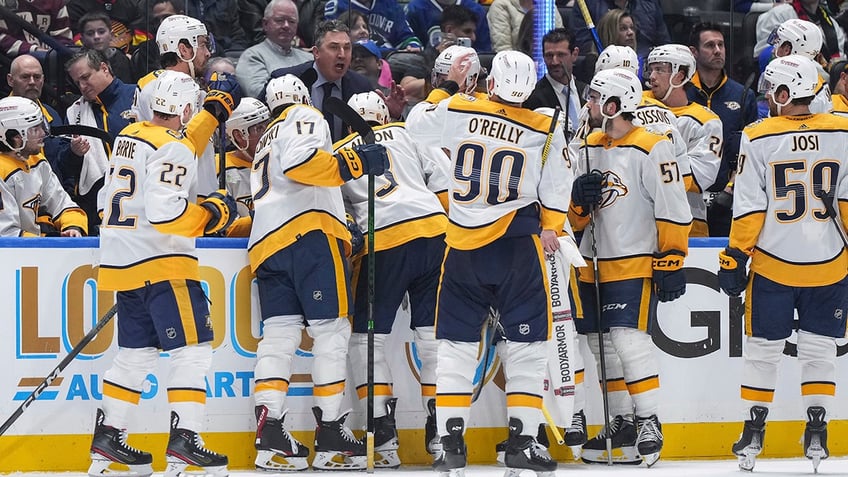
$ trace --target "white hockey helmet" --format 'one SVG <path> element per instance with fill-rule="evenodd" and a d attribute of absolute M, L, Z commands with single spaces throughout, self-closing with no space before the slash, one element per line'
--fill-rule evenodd
<path fill-rule="evenodd" d="M 691 80 L 696 71 L 696 60 L 688 47 L 680 44 L 667 44 L 658 46 L 651 50 L 645 63 L 646 67 L 655 63 L 669 63 L 671 66 L 671 75 L 674 75 L 684 67 L 686 74 L 682 83 L 675 85 L 672 81 L 672 86 L 679 87 Z"/>
<path fill-rule="evenodd" d="M 248 135 L 248 129 L 253 126 L 264 122 L 270 120 L 270 112 L 267 106 L 259 100 L 251 97 L 243 97 L 236 108 L 232 113 L 226 123 L 226 129 L 229 140 L 238 147 L 232 132 L 236 130 L 241 131 L 242 136 L 246 138 Z"/>
<path fill-rule="evenodd" d="M 818 71 L 813 60 L 803 55 L 794 54 L 773 59 L 766 67 L 759 82 L 759 91 L 764 94 L 774 94 L 780 86 L 785 86 L 788 90 L 790 99 L 803 98 L 815 96 L 819 81 Z"/>
<path fill-rule="evenodd" d="M 469 53 L 470 68 L 466 78 L 465 85 L 460 85 L 460 91 L 465 93 L 470 94 L 476 89 L 478 79 L 481 69 L 479 58 L 476 51 L 471 47 L 452 45 L 441 52 L 436 59 L 431 74 L 431 83 L 434 87 L 438 87 L 442 80 L 440 77 L 447 75 L 454 60 L 456 58 Z"/>
<path fill-rule="evenodd" d="M 36 126 L 40 126 L 44 128 L 45 132 L 49 132 L 49 127 L 45 120 L 41 109 L 39 105 L 33 101 L 27 98 L 19 96 L 8 96 L 0 100 L 0 142 L 11 150 L 17 152 L 23 149 L 24 145 L 27 141 L 28 133 L 31 128 Z M 8 131 L 13 131 L 21 136 L 22 140 L 21 146 L 16 148 L 7 137 Z"/>
<path fill-rule="evenodd" d="M 589 92 L 593 91 L 600 94 L 598 102 L 603 114 L 603 107 L 611 98 L 618 98 L 620 103 L 620 109 L 614 116 L 604 116 L 610 118 L 614 117 L 623 112 L 635 112 L 641 101 L 642 97 L 642 86 L 636 74 L 627 69 L 621 68 L 612 68 L 614 69 L 605 70 L 598 72 L 592 79 L 589 86 Z"/>
<path fill-rule="evenodd" d="M 495 95 L 506 101 L 514 103 L 523 103 L 531 94 L 535 87 L 537 80 L 535 64 L 529 56 L 519 51 L 510 50 L 497 53 L 493 60 L 492 69 L 487 79 L 487 88 L 490 96 Z"/>
<path fill-rule="evenodd" d="M 384 101 L 376 92 L 370 91 L 353 95 L 348 101 L 348 105 L 352 108 L 365 120 L 371 122 L 375 122 L 381 125 L 388 123 L 390 118 L 388 109 Z"/>
<path fill-rule="evenodd" d="M 152 111 L 164 114 L 181 116 L 186 105 L 192 106 L 192 115 L 199 110 L 199 87 L 195 80 L 186 74 L 171 70 L 164 70 L 156 79 L 153 88 L 152 105 Z"/>
<path fill-rule="evenodd" d="M 297 77 L 291 74 L 287 74 L 283 76 L 271 79 L 266 88 L 266 99 L 269 109 L 273 113 L 278 107 L 289 104 L 301 104 L 312 105 L 309 91 L 301 80 Z"/>
<path fill-rule="evenodd" d="M 162 20 L 156 34 L 156 41 L 158 45 L 160 54 L 172 53 L 177 53 L 179 44 L 181 40 L 185 40 L 196 50 L 199 44 L 198 37 L 208 35 L 206 27 L 202 22 L 194 18 L 184 15 L 172 15 Z"/>
<path fill-rule="evenodd" d="M 796 18 L 787 20 L 780 24 L 770 36 L 768 42 L 776 48 L 778 48 L 786 42 L 790 42 L 792 49 L 791 54 L 803 55 L 813 59 L 820 53 L 823 43 L 823 37 L 821 29 L 814 23 Z"/>
<path fill-rule="evenodd" d="M 623 68 L 631 70 L 633 73 L 638 75 L 639 69 L 639 60 L 635 51 L 630 46 L 609 45 L 599 54 L 595 67 L 595 73 L 613 68 Z"/>

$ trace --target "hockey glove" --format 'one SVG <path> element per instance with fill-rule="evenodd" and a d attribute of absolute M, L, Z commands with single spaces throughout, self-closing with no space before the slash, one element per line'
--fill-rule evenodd
<path fill-rule="evenodd" d="M 230 115 L 242 98 L 242 92 L 239 84 L 234 75 L 221 74 L 216 72 L 211 75 L 209 82 L 209 90 L 204 101 L 204 108 L 216 117 L 219 123 L 226 122 Z"/>
<path fill-rule="evenodd" d="M 719 260 L 720 268 L 718 275 L 720 289 L 728 295 L 732 297 L 738 297 L 746 287 L 748 279 L 747 274 L 746 267 L 749 256 L 742 251 L 736 248 L 726 247 L 724 251 L 719 253 Z"/>
<path fill-rule="evenodd" d="M 350 214 L 346 214 L 346 226 L 351 235 L 351 257 L 358 255 L 362 250 L 364 246 L 364 236 L 353 218 Z"/>
<path fill-rule="evenodd" d="M 574 181 L 572 191 L 572 203 L 576 206 L 582 207 L 585 210 L 600 203 L 601 199 L 603 176 L 597 170 L 577 177 Z"/>
<path fill-rule="evenodd" d="M 235 199 L 224 190 L 218 190 L 212 193 L 199 204 L 207 209 L 212 215 L 205 227 L 205 235 L 211 235 L 224 230 L 232 223 L 236 216 L 237 212 L 237 207 Z"/>
<path fill-rule="evenodd" d="M 356 146 L 351 149 L 341 149 L 335 156 L 339 163 L 340 175 L 344 181 L 348 181 L 352 179 L 356 179 L 364 175 L 382 175 L 389 166 L 388 158 L 384 146 L 379 144 L 366 144 Z"/>
<path fill-rule="evenodd" d="M 686 290 L 686 280 L 685 273 L 683 269 L 685 254 L 678 250 L 670 250 L 668 251 L 655 253 L 652 262 L 653 270 L 653 274 L 652 278 L 655 291 L 660 302 L 667 302 L 672 301 L 682 296 Z"/>

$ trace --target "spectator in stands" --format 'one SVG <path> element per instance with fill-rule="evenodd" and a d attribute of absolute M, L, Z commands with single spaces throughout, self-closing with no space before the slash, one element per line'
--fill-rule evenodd
<path fill-rule="evenodd" d="M 200 20 L 206 25 L 207 29 L 214 41 L 214 54 L 223 55 L 228 52 L 244 51 L 249 45 L 247 36 L 240 20 L 239 7 L 237 0 L 153 0 L 151 15 L 154 19 L 155 32 L 163 19 L 175 14 L 186 15 Z"/>
<path fill-rule="evenodd" d="M 638 51 L 636 29 L 634 21 L 632 17 L 628 11 L 616 8 L 609 11 L 601 17 L 597 25 L 598 33 L 601 42 L 605 47 L 610 45 L 625 46 L 629 47 L 635 51 Z M 638 76 L 642 79 L 642 72 L 644 68 L 644 61 L 646 57 L 637 55 L 639 62 Z"/>
<path fill-rule="evenodd" d="M 239 22 L 245 34 L 248 47 L 259 43 L 263 40 L 265 36 L 262 25 L 262 21 L 264 17 L 264 11 L 268 4 L 268 0 L 237 0 L 239 12 Z"/>
<path fill-rule="evenodd" d="M 250 47 L 241 55 L 236 68 L 236 76 L 246 96 L 255 97 L 264 96 L 264 89 L 271 76 L 271 72 L 278 69 L 298 65 L 309 61 L 313 58 L 305 51 L 293 47 L 293 41 L 296 34 L 298 22 L 298 10 L 293 0 L 271 0 L 265 10 L 263 22 L 263 28 L 267 38 L 260 44 Z"/>
<path fill-rule="evenodd" d="M 754 58 L 758 57 L 766 49 L 770 37 L 775 28 L 787 20 L 795 18 L 812 22 L 822 29 L 824 40 L 821 51 L 824 57 L 828 62 L 845 57 L 844 45 L 845 41 L 845 33 L 825 3 L 818 0 L 799 0 L 794 3 L 790 2 L 776 5 L 757 19 L 756 34 L 757 42 L 754 49 Z"/>
<path fill-rule="evenodd" d="M 356 72 L 350 70 L 352 44 L 347 25 L 338 20 L 328 20 L 321 23 L 316 29 L 316 43 L 312 48 L 314 60 L 292 67 L 279 69 L 272 72 L 271 77 L 274 78 L 290 74 L 298 77 L 310 91 L 313 106 L 321 111 L 325 97 L 334 96 L 347 102 L 352 95 L 372 90 L 369 80 Z M 334 142 L 344 137 L 348 127 L 338 118 L 325 112 L 325 119 L 329 122 L 332 138 Z"/>
<path fill-rule="evenodd" d="M 67 124 L 77 124 L 94 127 L 107 132 L 114 139 L 129 123 L 122 113 L 132 107 L 135 91 L 135 84 L 126 84 L 112 74 L 108 62 L 102 53 L 97 50 L 85 49 L 74 55 L 65 65 L 69 75 L 83 95 L 67 109 Z M 72 198 L 88 214 L 88 230 L 90 235 L 98 235 L 98 226 L 100 222 L 97 211 L 97 194 L 103 185 L 105 176 L 108 171 L 108 146 L 97 140 L 93 138 L 87 140 L 88 146 L 83 154 L 79 154 L 72 150 L 65 156 L 60 166 L 64 177 L 73 177 L 77 179 Z"/>
<path fill-rule="evenodd" d="M 110 16 L 103 12 L 86 13 L 80 18 L 78 29 L 81 35 L 81 42 L 83 47 L 100 51 L 107 60 L 114 76 L 126 83 L 133 83 L 135 79 L 132 71 L 131 62 L 124 52 L 110 46 L 113 39 Z"/>
<path fill-rule="evenodd" d="M 671 43 L 671 38 L 663 16 L 663 11 L 659 0 L 585 0 L 592 19 L 596 26 L 605 13 L 616 8 L 628 11 L 633 19 L 636 28 L 637 54 L 639 58 L 646 58 L 649 51 L 656 46 Z M 570 24 L 575 31 L 578 46 L 584 54 L 593 51 L 597 53 L 597 47 L 594 43 L 591 33 L 587 27 L 579 8 L 574 8 L 571 15 Z"/>
<path fill-rule="evenodd" d="M 373 89 L 378 89 L 384 93 L 388 92 L 392 85 L 392 75 L 387 62 L 383 59 L 379 48 L 373 41 L 367 40 L 358 40 L 353 44 L 351 66 L 352 70 L 364 76 L 370 80 Z"/>
<path fill-rule="evenodd" d="M 707 222 L 710 236 L 729 236 L 732 214 L 730 208 L 733 190 L 732 177 L 735 172 L 742 128 L 757 119 L 756 93 L 730 78 L 725 71 L 726 50 L 723 33 L 718 25 L 713 23 L 699 23 L 694 26 L 689 37 L 689 47 L 696 61 L 696 72 L 686 87 L 688 100 L 706 106 L 718 115 L 722 122 L 724 143 L 719 171 L 715 183 L 705 189 L 715 195 L 707 211 Z"/>
<path fill-rule="evenodd" d="M 355 9 L 367 14 L 371 35 L 371 40 L 383 49 L 388 49 L 412 51 L 421 51 L 422 43 L 414 34 L 407 20 L 403 9 L 396 0 L 360 0 L 355 2 L 348 0 L 328 0 L 325 6 L 324 15 L 326 19 L 336 19 L 349 9 Z"/>
<path fill-rule="evenodd" d="M 34 56 L 23 54 L 12 60 L 7 78 L 7 82 L 11 89 L 10 95 L 25 97 L 35 102 L 41 108 L 43 117 L 51 128 L 63 125 L 62 116 L 52 107 L 40 100 L 44 84 L 44 75 L 41 63 Z M 54 172 L 62 179 L 59 169 L 59 161 L 66 153 L 71 144 L 80 147 L 83 138 L 77 138 L 72 141 L 57 137 L 49 137 L 44 139 L 44 147 L 43 152 Z"/>
<path fill-rule="evenodd" d="M 533 0 L 494 0 L 489 7 L 487 18 L 489 23 L 492 48 L 496 52 L 511 50 L 520 50 L 520 42 L 519 33 L 524 16 L 533 6 Z M 563 28 L 563 20 L 558 10 L 555 10 L 555 28 Z"/>
<path fill-rule="evenodd" d="M 492 48 L 488 21 L 485 10 L 476 0 L 411 0 L 406 6 L 406 17 L 413 31 L 422 42 L 424 48 L 435 48 L 443 39 L 444 33 L 451 33 L 456 37 L 471 37 L 467 32 L 474 32 L 474 39 L 471 46 L 479 52 L 491 52 Z M 445 15 L 447 9 L 459 10 L 455 13 Z"/>
<path fill-rule="evenodd" d="M 770 10 L 774 6 L 783 3 L 783 0 L 734 0 L 733 7 L 735 11 L 743 13 L 761 13 Z"/>
<path fill-rule="evenodd" d="M 99 13 L 104 14 L 108 17 L 107 26 L 111 29 L 113 21 L 120 23 L 129 31 L 133 30 L 137 28 L 141 29 L 142 16 L 136 4 L 131 0 L 68 0 L 66 4 L 72 28 L 78 28 L 75 32 L 75 40 L 82 32 L 81 21 L 84 15 Z"/>
<path fill-rule="evenodd" d="M 581 107 L 582 92 L 587 85 L 576 81 L 573 75 L 573 68 L 579 53 L 579 48 L 575 46 L 575 35 L 571 30 L 564 28 L 556 28 L 545 34 L 542 41 L 543 58 L 548 71 L 545 76 L 537 82 L 535 87 L 529 98 L 524 102 L 523 107 L 530 109 L 545 107 L 553 108 L 560 107 L 562 112 L 562 118 L 567 120 L 566 127 L 569 142 L 578 127 L 578 118 Z"/>
<path fill-rule="evenodd" d="M 16 2 L 17 6 L 15 12 L 23 23 L 30 23 L 61 45 L 70 46 L 73 42 L 69 16 L 63 0 L 34 0 Z M 21 54 L 48 50 L 52 48 L 26 31 L 18 24 L 12 21 L 0 21 L 0 51 L 11 59 Z"/>

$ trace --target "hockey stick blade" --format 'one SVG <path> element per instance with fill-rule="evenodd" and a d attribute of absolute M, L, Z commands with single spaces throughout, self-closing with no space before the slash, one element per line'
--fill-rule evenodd
<path fill-rule="evenodd" d="M 353 109 L 340 99 L 335 97 L 331 97 L 324 100 L 323 108 L 327 111 L 343 120 L 347 124 L 357 133 L 362 137 L 364 143 L 369 144 L 375 143 L 375 137 L 374 132 L 370 125 Z"/>
<path fill-rule="evenodd" d="M 49 128 L 51 136 L 74 135 L 87 136 L 99 139 L 111 147 L 113 144 L 113 138 L 108 132 L 94 127 L 82 125 L 63 125 Z"/>
<path fill-rule="evenodd" d="M 68 366 L 111 320 L 117 312 L 117 305 L 113 305 L 109 310 L 83 338 L 47 376 L 0 427 L 0 435 L 2 435 L 12 426 L 28 407 L 42 394 L 67 366 Z"/>

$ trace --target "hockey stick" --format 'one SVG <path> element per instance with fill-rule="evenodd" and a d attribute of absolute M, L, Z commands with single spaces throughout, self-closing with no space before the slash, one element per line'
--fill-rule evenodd
<path fill-rule="evenodd" d="M 830 191 L 819 190 L 814 194 L 821 199 L 825 207 L 827 214 L 836 228 L 846 250 L 848 250 L 848 238 L 838 219 L 837 213 L 834 206 L 834 193 Z"/>
<path fill-rule="evenodd" d="M 562 445 L 565 443 L 564 438 L 547 408 L 543 402 L 541 409 L 544 417 L 558 445 Z"/>
<path fill-rule="evenodd" d="M 43 393 L 59 375 L 83 350 L 111 320 L 117 312 L 117 305 L 113 305 L 84 337 L 48 375 L 35 389 L 0 427 L 0 435 L 4 434 L 33 402 Z"/>
<path fill-rule="evenodd" d="M 52 127 L 50 129 L 50 135 L 54 137 L 66 135 L 75 135 L 92 137 L 100 140 L 111 147 L 113 143 L 113 137 L 106 131 L 90 126 L 71 124 Z"/>
<path fill-rule="evenodd" d="M 226 137 L 226 121 L 221 121 L 218 126 L 218 147 L 219 151 L 218 162 L 219 171 L 218 180 L 218 188 L 222 190 L 227 190 L 226 173 L 226 148 L 227 144 Z"/>
<path fill-rule="evenodd" d="M 579 7 L 584 20 L 587 26 L 592 34 L 594 41 L 598 49 L 598 54 L 603 50 L 603 46 L 601 42 L 587 6 L 584 0 L 576 0 Z"/>
<path fill-rule="evenodd" d="M 374 473 L 375 450 L 374 433 L 375 428 L 374 409 L 374 310 L 375 281 L 374 220 L 375 198 L 375 175 L 368 174 L 368 180 L 367 205 L 368 209 L 367 232 L 367 262 L 368 272 L 367 315 L 367 414 L 366 435 L 367 473 Z M 333 97 L 324 99 L 323 106 L 325 110 L 338 117 L 360 135 L 365 144 L 375 144 L 374 132 L 370 125 L 354 110 L 340 99 Z"/>

